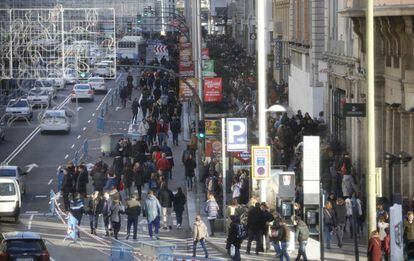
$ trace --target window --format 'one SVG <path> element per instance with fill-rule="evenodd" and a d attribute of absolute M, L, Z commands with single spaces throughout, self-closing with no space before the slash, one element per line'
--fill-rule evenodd
<path fill-rule="evenodd" d="M 16 194 L 14 183 L 0 183 L 0 196 L 12 196 Z"/>
<path fill-rule="evenodd" d="M 11 253 L 15 252 L 19 253 L 24 252 L 40 252 L 46 249 L 44 244 L 42 240 L 36 239 L 19 239 L 17 240 L 8 240 L 7 243 L 7 252 Z"/>

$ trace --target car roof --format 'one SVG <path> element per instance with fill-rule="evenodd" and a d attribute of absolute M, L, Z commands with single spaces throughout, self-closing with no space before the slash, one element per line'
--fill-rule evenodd
<path fill-rule="evenodd" d="M 48 113 L 57 113 L 55 112 L 65 113 L 65 110 L 47 110 L 46 109 L 45 114 Z"/>
<path fill-rule="evenodd" d="M 6 232 L 1 234 L 4 240 L 8 240 L 25 239 L 37 239 L 41 240 L 42 239 L 40 235 L 38 233 L 30 232 Z"/>
<path fill-rule="evenodd" d="M 13 102 L 22 101 L 26 101 L 26 102 L 29 100 L 25 99 L 12 99 L 8 102 L 10 103 Z"/>
<path fill-rule="evenodd" d="M 94 79 L 100 79 L 104 80 L 104 78 L 99 76 L 93 76 L 91 77 L 87 80 Z"/>
<path fill-rule="evenodd" d="M 18 186 L 17 179 L 16 181 L 15 177 L 0 177 L 0 184 L 7 183 L 13 183 L 17 186 Z"/>
<path fill-rule="evenodd" d="M 14 170 L 18 168 L 18 166 L 3 165 L 0 165 L 0 169 L 14 169 Z"/>

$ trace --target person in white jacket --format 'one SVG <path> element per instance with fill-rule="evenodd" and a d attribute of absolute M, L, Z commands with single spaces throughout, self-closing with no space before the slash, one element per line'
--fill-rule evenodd
<path fill-rule="evenodd" d="M 138 128 L 138 132 L 139 134 L 142 138 L 142 140 L 146 141 L 146 138 L 149 127 L 149 125 L 146 119 L 144 118 L 139 124 Z"/>

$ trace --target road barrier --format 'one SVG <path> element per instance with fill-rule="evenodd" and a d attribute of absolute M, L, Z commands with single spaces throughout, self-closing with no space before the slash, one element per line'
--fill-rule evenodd
<path fill-rule="evenodd" d="M 102 104 L 102 106 L 99 111 L 100 112 L 96 122 L 97 131 L 101 133 L 105 133 L 105 115 L 108 114 L 110 108 L 119 104 L 119 99 L 120 99 L 119 95 L 120 91 L 119 89 L 122 84 L 121 82 L 121 85 L 115 88 L 110 90 L 108 94 L 110 95 L 103 98 L 106 99 L 104 104 Z"/>
<path fill-rule="evenodd" d="M 110 261 L 133 261 L 134 259 L 134 251 L 133 247 L 128 245 L 124 244 L 118 240 L 112 238 L 111 247 Z"/>

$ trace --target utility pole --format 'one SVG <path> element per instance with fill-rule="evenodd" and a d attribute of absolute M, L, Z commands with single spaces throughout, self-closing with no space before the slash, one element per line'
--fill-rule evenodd
<path fill-rule="evenodd" d="M 266 22 L 267 22 L 266 15 L 266 1 L 260 0 L 256 1 L 257 9 L 256 17 L 257 21 L 257 47 L 258 61 L 257 66 L 258 74 L 258 112 L 259 134 L 259 146 L 266 146 L 267 139 L 266 112 L 267 105 L 266 104 L 267 80 L 267 71 L 266 40 L 267 29 Z M 262 180 L 260 184 L 260 202 L 266 202 L 266 186 L 267 180 Z"/>
<path fill-rule="evenodd" d="M 367 133 L 368 145 L 367 154 L 368 163 L 366 191 L 368 211 L 368 234 L 376 229 L 376 185 L 375 166 L 376 162 L 375 139 L 375 103 L 374 76 L 375 78 L 374 51 L 375 47 L 374 42 L 374 9 L 373 0 L 367 0 L 366 25 L 366 38 L 367 72 L 367 116 L 368 124 Z"/>

